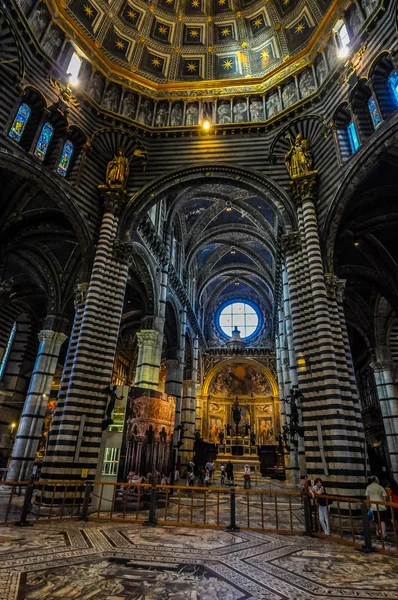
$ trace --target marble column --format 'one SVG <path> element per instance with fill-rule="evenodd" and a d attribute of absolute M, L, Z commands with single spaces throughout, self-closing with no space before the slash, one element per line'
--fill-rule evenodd
<path fill-rule="evenodd" d="M 398 481 L 398 390 L 394 381 L 391 361 L 384 360 L 375 362 L 371 366 L 374 373 L 376 388 L 380 406 L 385 432 L 389 454 L 392 474 L 395 480 Z"/>
<path fill-rule="evenodd" d="M 142 329 L 137 333 L 138 351 L 138 356 L 135 383 L 135 387 L 139 387 L 154 390 L 158 389 L 162 347 L 162 335 L 159 331 L 151 329 Z"/>
<path fill-rule="evenodd" d="M 46 329 L 39 331 L 39 347 L 25 402 L 12 453 L 8 476 L 8 481 L 22 481 L 30 479 L 40 438 L 42 433 L 44 418 L 61 347 L 67 337 L 64 333 Z"/>

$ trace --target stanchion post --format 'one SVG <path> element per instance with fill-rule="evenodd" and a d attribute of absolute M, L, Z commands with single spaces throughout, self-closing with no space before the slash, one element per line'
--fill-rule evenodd
<path fill-rule="evenodd" d="M 29 483 L 26 488 L 25 493 L 24 500 L 19 521 L 15 523 L 15 526 L 20 527 L 24 527 L 33 526 L 33 524 L 27 520 L 28 512 L 29 514 L 34 488 L 34 483 Z"/>
<path fill-rule="evenodd" d="M 307 493 L 303 493 L 303 507 L 304 511 L 305 529 L 305 535 L 312 537 L 313 533 L 312 527 L 312 523 L 311 506 L 310 497 Z"/>
<path fill-rule="evenodd" d="M 148 526 L 155 527 L 157 524 L 156 511 L 157 493 L 156 484 L 153 480 L 150 495 L 150 504 L 148 520 L 143 523 L 144 526 Z"/>
<path fill-rule="evenodd" d="M 363 528 L 364 542 L 365 542 L 360 550 L 361 552 L 366 553 L 370 553 L 375 551 L 372 545 L 371 534 L 368 513 L 368 507 L 365 502 L 361 502 L 360 506 L 362 521 Z"/>
<path fill-rule="evenodd" d="M 233 484 L 230 488 L 230 524 L 231 525 L 227 526 L 227 531 L 238 531 L 240 530 L 236 523 L 236 490 L 234 485 Z"/>
<path fill-rule="evenodd" d="M 82 513 L 78 520 L 86 521 L 86 523 L 89 519 L 89 508 L 91 497 L 93 487 L 91 483 L 86 481 L 85 484 L 84 495 L 82 509 Z"/>

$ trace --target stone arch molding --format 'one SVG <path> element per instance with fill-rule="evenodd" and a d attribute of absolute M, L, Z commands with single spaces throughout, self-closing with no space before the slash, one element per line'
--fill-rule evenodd
<path fill-rule="evenodd" d="M 297 221 L 294 205 L 287 192 L 280 187 L 274 180 L 255 170 L 218 164 L 212 165 L 203 165 L 199 164 L 186 169 L 174 171 L 147 185 L 130 198 L 123 213 L 120 226 L 121 237 L 129 236 L 152 206 L 158 202 L 160 198 L 167 194 L 174 194 L 196 183 L 201 184 L 205 181 L 211 183 L 217 182 L 236 186 L 257 195 L 265 197 L 273 204 L 283 225 L 296 229 Z"/>
<path fill-rule="evenodd" d="M 272 392 L 272 396 L 275 398 L 279 397 L 279 389 L 274 375 L 270 369 L 255 359 L 243 357 L 235 357 L 233 358 L 229 358 L 219 362 L 206 375 L 202 390 L 202 395 L 207 396 L 209 395 L 210 386 L 213 380 L 217 375 L 219 373 L 229 365 L 231 366 L 241 364 L 253 367 L 265 376 L 270 384 Z"/>

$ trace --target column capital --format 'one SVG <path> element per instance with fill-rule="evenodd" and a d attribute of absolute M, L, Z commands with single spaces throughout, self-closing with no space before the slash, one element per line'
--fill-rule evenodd
<path fill-rule="evenodd" d="M 61 345 L 68 337 L 65 333 L 57 332 L 52 330 L 44 329 L 38 333 L 38 336 L 39 342 L 48 341 L 53 341 Z"/>
<path fill-rule="evenodd" d="M 116 238 L 113 243 L 113 250 L 114 256 L 118 262 L 124 265 L 130 265 L 133 261 L 133 244 L 130 242 L 124 242 Z"/>
<path fill-rule="evenodd" d="M 181 370 L 184 368 L 185 364 L 186 363 L 182 360 L 177 358 L 175 359 L 166 359 L 164 362 L 166 366 L 166 368 L 171 368 L 177 370 Z"/>
<path fill-rule="evenodd" d="M 137 338 L 138 346 L 151 346 L 156 347 L 159 339 L 160 333 L 156 330 L 142 329 L 136 333 Z"/>
<path fill-rule="evenodd" d="M 284 234 L 283 233 L 281 240 L 283 253 L 286 255 L 296 253 L 301 247 L 301 237 L 299 231 L 290 231 Z"/>
<path fill-rule="evenodd" d="M 339 302 L 343 302 L 344 298 L 345 289 L 346 281 L 345 279 L 341 279 L 332 273 L 326 273 L 325 278 L 326 290 L 329 298 L 337 299 Z"/>
<path fill-rule="evenodd" d="M 315 171 L 310 171 L 306 174 L 294 176 L 290 182 L 293 191 L 293 195 L 297 204 L 301 204 L 305 200 L 310 199 L 315 200 L 317 196 L 317 177 L 318 173 L 315 169 Z"/>
<path fill-rule="evenodd" d="M 99 186 L 99 187 L 103 201 L 104 208 L 104 212 L 109 212 L 115 215 L 115 216 L 119 214 L 126 201 L 126 191 L 124 190 L 117 191 L 108 189 L 108 186 Z"/>

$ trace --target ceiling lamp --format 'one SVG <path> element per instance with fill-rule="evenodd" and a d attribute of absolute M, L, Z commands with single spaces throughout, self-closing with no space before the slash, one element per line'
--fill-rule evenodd
<path fill-rule="evenodd" d="M 208 130 L 210 129 L 211 125 L 209 120 L 207 119 L 205 119 L 202 124 L 203 129 Z"/>
<path fill-rule="evenodd" d="M 231 212 L 232 210 L 231 202 L 229 201 L 227 201 L 226 204 L 226 210 L 227 212 Z"/>
<path fill-rule="evenodd" d="M 231 254 L 236 254 L 236 250 L 235 247 L 232 247 L 230 251 Z"/>

